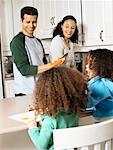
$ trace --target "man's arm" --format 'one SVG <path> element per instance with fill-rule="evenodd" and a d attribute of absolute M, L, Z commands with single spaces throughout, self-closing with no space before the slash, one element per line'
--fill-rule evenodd
<path fill-rule="evenodd" d="M 18 69 L 21 73 L 24 77 L 25 76 L 33 75 L 37 74 L 38 68 L 37 66 L 30 65 L 27 54 L 25 47 L 25 39 L 24 35 L 20 33 L 20 35 L 17 35 L 19 36 L 15 38 L 11 41 L 10 46 L 12 53 L 13 62 L 15 63 Z"/>

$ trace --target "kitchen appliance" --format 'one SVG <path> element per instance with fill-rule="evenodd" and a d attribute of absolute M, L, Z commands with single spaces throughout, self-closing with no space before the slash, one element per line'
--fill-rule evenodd
<path fill-rule="evenodd" d="M 4 74 L 3 71 L 4 73 L 3 69 L 4 71 L 3 66 L 3 61 L 2 52 L 2 48 L 1 35 L 1 17 L 0 20 L 0 99 L 3 98 L 5 98 L 5 92 L 4 79 Z"/>
<path fill-rule="evenodd" d="M 10 56 L 4 56 L 3 58 L 4 66 L 4 70 L 5 78 L 12 77 L 14 77 L 13 70 L 13 66 L 12 57 Z"/>

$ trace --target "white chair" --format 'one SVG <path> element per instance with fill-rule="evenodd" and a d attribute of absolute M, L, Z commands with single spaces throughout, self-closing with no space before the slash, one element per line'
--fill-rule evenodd
<path fill-rule="evenodd" d="M 54 130 L 53 134 L 54 142 L 54 150 L 64 150 L 78 148 L 80 150 L 113 150 L 113 141 L 112 143 L 113 135 L 113 119 L 100 123 L 89 125 L 77 127 L 62 129 L 58 129 Z"/>

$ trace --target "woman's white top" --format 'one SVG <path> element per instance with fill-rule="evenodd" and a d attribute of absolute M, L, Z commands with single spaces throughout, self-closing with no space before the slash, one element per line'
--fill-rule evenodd
<path fill-rule="evenodd" d="M 69 67 L 72 66 L 70 67 L 74 66 L 74 55 L 73 44 L 70 40 L 69 43 L 69 47 L 67 46 L 65 42 L 63 37 L 60 37 L 60 35 L 56 35 L 58 36 L 55 36 L 52 40 L 49 53 L 50 59 L 51 62 L 55 60 L 56 60 L 61 57 L 65 54 L 68 53 L 68 56 L 66 58 L 65 65 Z"/>

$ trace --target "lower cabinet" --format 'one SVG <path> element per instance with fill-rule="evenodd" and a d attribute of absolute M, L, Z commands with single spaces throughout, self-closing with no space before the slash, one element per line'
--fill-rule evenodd
<path fill-rule="evenodd" d="M 5 92 L 6 98 L 13 97 L 15 96 L 14 89 L 14 80 L 5 80 Z"/>

